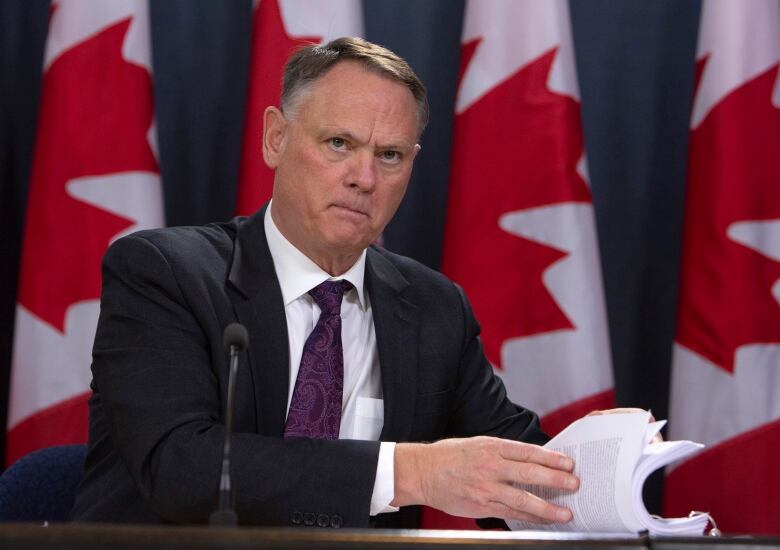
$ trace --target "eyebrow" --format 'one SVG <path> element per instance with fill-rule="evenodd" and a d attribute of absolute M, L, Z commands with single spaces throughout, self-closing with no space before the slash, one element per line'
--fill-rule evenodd
<path fill-rule="evenodd" d="M 362 144 L 366 143 L 348 130 L 338 127 L 325 127 L 321 133 L 323 137 L 328 136 L 343 138 L 358 143 Z M 378 144 L 376 149 L 383 150 L 410 150 L 414 148 L 414 143 L 410 144 L 404 140 L 397 142 L 390 142 L 386 144 Z"/>

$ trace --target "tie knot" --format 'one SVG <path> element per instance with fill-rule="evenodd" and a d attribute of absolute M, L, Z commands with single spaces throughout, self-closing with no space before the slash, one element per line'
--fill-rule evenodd
<path fill-rule="evenodd" d="M 337 281 L 325 281 L 308 292 L 310 294 L 325 315 L 340 315 L 340 309 L 344 293 L 352 288 L 352 284 L 345 280 Z"/>

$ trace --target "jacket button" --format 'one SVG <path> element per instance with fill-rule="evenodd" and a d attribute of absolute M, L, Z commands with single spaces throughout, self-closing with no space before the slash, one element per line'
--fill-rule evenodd
<path fill-rule="evenodd" d="M 296 525 L 300 525 L 301 524 L 303 520 L 303 516 L 301 512 L 297 511 L 293 511 L 291 514 L 291 520 L 292 524 Z"/>
<path fill-rule="evenodd" d="M 309 512 L 303 515 L 303 519 L 304 525 L 309 526 L 313 526 L 315 523 L 315 516 L 314 514 Z"/>
<path fill-rule="evenodd" d="M 333 528 L 338 528 L 342 527 L 343 523 L 343 518 L 339 515 L 335 514 L 331 516 L 330 525 Z"/>
<path fill-rule="evenodd" d="M 326 514 L 319 514 L 317 518 L 317 525 L 320 527 L 329 527 L 330 523 L 330 517 Z"/>

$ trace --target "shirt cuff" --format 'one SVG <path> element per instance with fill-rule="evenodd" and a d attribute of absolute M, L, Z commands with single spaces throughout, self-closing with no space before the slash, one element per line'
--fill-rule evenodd
<path fill-rule="evenodd" d="M 389 504 L 394 499 L 394 452 L 396 443 L 392 442 L 381 442 L 377 466 L 377 471 L 370 504 L 370 515 L 373 516 L 381 513 L 396 512 L 400 509 Z"/>

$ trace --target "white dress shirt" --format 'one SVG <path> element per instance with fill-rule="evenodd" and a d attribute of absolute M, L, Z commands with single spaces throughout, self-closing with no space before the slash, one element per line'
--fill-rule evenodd
<path fill-rule="evenodd" d="M 308 291 L 327 280 L 348 280 L 354 288 L 345 293 L 341 310 L 344 377 L 341 421 L 339 439 L 378 440 L 383 426 L 384 415 L 382 381 L 370 300 L 364 285 L 366 254 L 365 250 L 350 269 L 337 277 L 331 277 L 285 238 L 273 222 L 269 203 L 264 219 L 266 237 L 283 297 L 288 331 L 290 380 L 287 404 L 288 413 L 296 381 L 305 342 L 318 321 L 320 310 Z M 371 500 L 370 515 L 399 510 L 389 505 L 394 496 L 394 443 L 381 442 L 377 472 Z"/>

